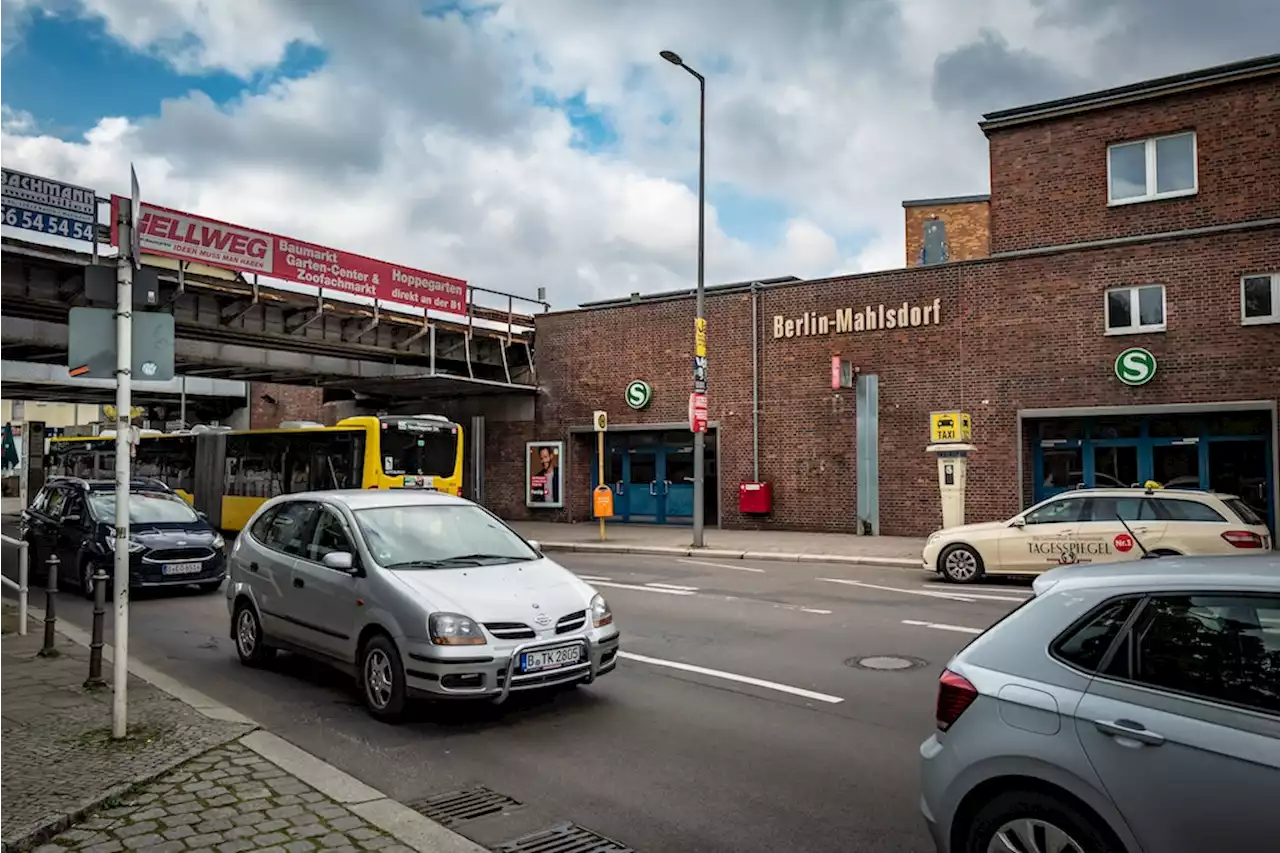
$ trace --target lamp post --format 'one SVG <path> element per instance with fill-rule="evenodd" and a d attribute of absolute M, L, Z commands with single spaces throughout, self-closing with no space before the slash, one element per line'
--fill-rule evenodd
<path fill-rule="evenodd" d="M 705 235 L 705 158 L 706 116 L 705 107 L 706 81 L 704 76 L 686 64 L 674 51 L 664 50 L 659 53 L 663 59 L 685 70 L 697 80 L 699 85 L 699 144 L 697 272 L 695 322 L 695 364 L 702 365 L 701 377 L 695 367 L 694 393 L 706 394 L 705 351 L 698 351 L 698 340 L 704 340 L 705 294 L 704 283 Z M 694 429 L 694 446 L 693 547 L 704 547 L 705 504 L 705 424 L 702 430 Z"/>

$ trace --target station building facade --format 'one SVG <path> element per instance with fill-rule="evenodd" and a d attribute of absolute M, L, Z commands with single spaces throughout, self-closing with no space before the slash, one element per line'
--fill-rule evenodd
<path fill-rule="evenodd" d="M 1280 55 L 983 116 L 990 154 L 990 195 L 905 202 L 906 268 L 818 280 L 771 280 L 708 288 L 706 303 L 709 383 L 707 520 L 725 527 L 923 535 L 941 525 L 936 460 L 928 451 L 931 412 L 958 411 L 971 414 L 974 447 L 968 467 L 967 520 L 1001 519 L 1063 488 L 1147 482 L 1230 491 L 1252 503 L 1275 530 L 1278 498 L 1277 423 L 1280 390 Z M 484 501 L 506 518 L 589 521 L 597 469 L 593 411 L 608 411 L 604 480 L 613 490 L 616 521 L 687 525 L 692 519 L 692 440 L 687 417 L 693 370 L 694 298 L 689 292 L 640 296 L 538 316 L 536 330 L 537 395 L 530 417 L 486 429 Z M 562 442 L 560 507 L 529 501 L 530 442 Z M 767 514 L 739 511 L 741 483 L 769 482 L 773 498 Z M 633 383 L 644 383 L 650 394 L 627 394 Z"/>

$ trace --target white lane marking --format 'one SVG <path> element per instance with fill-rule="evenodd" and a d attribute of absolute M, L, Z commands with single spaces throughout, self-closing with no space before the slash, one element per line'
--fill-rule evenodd
<path fill-rule="evenodd" d="M 578 577 L 583 580 L 591 582 L 603 582 L 611 580 L 611 578 L 607 577 L 578 574 Z"/>
<path fill-rule="evenodd" d="M 979 629 L 962 626 L 950 625 L 948 624 L 914 620 L 902 620 L 902 624 L 906 625 L 923 627 L 940 630 L 956 632 L 977 635 L 983 633 L 983 629 Z"/>
<path fill-rule="evenodd" d="M 1026 597 L 999 596 L 962 592 L 944 592 L 920 589 L 909 589 L 880 585 L 845 579 L 818 578 L 819 581 L 879 590 L 894 592 L 973 603 L 978 600 L 984 600 L 1014 602 L 1023 602 Z"/>
<path fill-rule="evenodd" d="M 843 702 L 842 698 L 809 690 L 760 679 L 678 662 L 644 656 L 621 650 L 618 654 L 622 658 L 661 667 L 664 667 L 769 689 L 831 704 L 837 704 Z"/>
<path fill-rule="evenodd" d="M 681 589 L 679 590 L 637 585 L 600 581 L 594 581 L 594 585 L 612 588 L 635 590 L 644 592 L 686 596 L 695 594 L 693 591 Z"/>
<path fill-rule="evenodd" d="M 1014 590 L 1003 587 L 991 586 L 967 586 L 959 588 L 948 585 L 950 591 L 938 588 L 943 585 L 935 584 L 922 584 L 920 589 L 946 594 L 954 594 L 962 597 L 979 598 L 987 597 L 980 593 L 991 592 L 998 592 L 1017 597 L 1017 600 L 1025 600 L 1032 597 L 1033 593 L 1029 591 Z"/>
<path fill-rule="evenodd" d="M 830 610 L 808 608 L 800 608 L 801 612 L 816 614 L 829 615 L 833 612 Z"/>
<path fill-rule="evenodd" d="M 689 559 L 677 559 L 676 561 L 682 563 L 720 568 L 738 571 L 756 573 L 765 573 L 764 569 L 742 566 L 737 566 L 714 562 Z"/>
<path fill-rule="evenodd" d="M 645 586 L 662 589 L 683 591 L 690 592 L 696 592 L 700 589 L 696 587 L 654 582 L 650 583 L 646 583 Z"/>

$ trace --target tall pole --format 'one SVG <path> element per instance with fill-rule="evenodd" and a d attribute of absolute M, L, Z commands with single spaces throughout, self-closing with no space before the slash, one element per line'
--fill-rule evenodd
<path fill-rule="evenodd" d="M 698 213 L 696 308 L 696 320 L 701 321 L 705 316 L 704 267 L 705 253 L 705 149 L 706 121 L 705 106 L 706 82 L 704 77 L 686 66 L 687 70 L 698 79 L 700 90 L 699 115 L 700 122 L 699 133 Z M 693 547 L 704 547 L 705 507 L 705 431 L 695 431 L 693 460 L 694 468 Z"/>
<path fill-rule="evenodd" d="M 135 176 L 130 207 L 118 206 L 119 251 L 116 326 L 117 376 L 116 400 L 117 420 L 115 442 L 115 488 L 116 506 L 113 585 L 115 607 L 114 636 L 112 738 L 123 739 L 127 734 L 127 712 L 130 554 L 129 544 L 130 441 L 132 324 L 131 317 L 134 264 L 133 251 L 138 195 Z"/>
<path fill-rule="evenodd" d="M 690 399 L 690 418 L 693 431 L 693 547 L 704 547 L 705 509 L 705 423 L 698 430 L 694 410 L 694 400 L 699 397 L 705 403 L 707 378 L 705 342 L 705 287 L 704 272 L 705 250 L 705 197 L 706 81 L 704 76 L 684 63 L 683 59 L 673 51 L 663 50 L 659 55 L 665 60 L 685 70 L 697 80 L 699 85 L 699 145 L 698 200 L 697 275 L 695 318 L 695 364 L 693 394 Z"/>

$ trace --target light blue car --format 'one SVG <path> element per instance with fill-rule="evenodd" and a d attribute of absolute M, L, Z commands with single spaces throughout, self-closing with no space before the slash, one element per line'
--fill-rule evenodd
<path fill-rule="evenodd" d="M 1035 596 L 955 655 L 939 679 L 936 732 L 921 745 L 922 811 L 938 850 L 945 853 L 1270 853 L 1280 850 L 1280 557 L 1275 552 L 1248 557 L 1165 558 L 1052 570 L 1034 581 Z"/>

